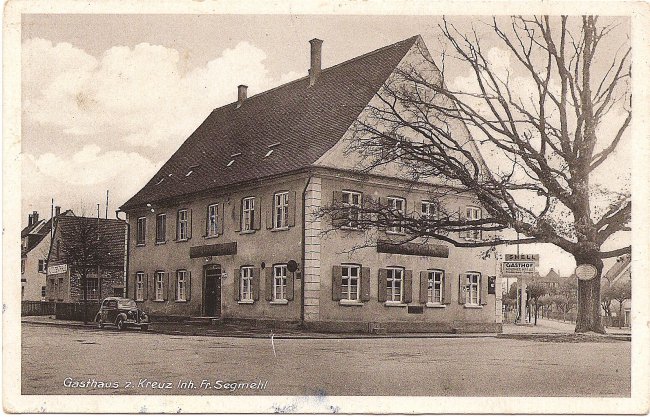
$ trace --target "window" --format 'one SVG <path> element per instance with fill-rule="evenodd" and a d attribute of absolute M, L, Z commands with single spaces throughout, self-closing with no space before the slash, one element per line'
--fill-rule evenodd
<path fill-rule="evenodd" d="M 136 291 L 135 298 L 136 296 L 136 301 L 143 301 L 144 299 L 144 273 L 142 272 L 137 272 L 136 275 Z"/>
<path fill-rule="evenodd" d="M 57 293 L 56 281 L 55 279 L 51 279 L 50 281 L 50 285 L 51 291 L 49 299 L 52 300 L 54 300 Z"/>
<path fill-rule="evenodd" d="M 387 301 L 400 302 L 402 301 L 402 288 L 404 272 L 404 268 L 387 268 Z"/>
<path fill-rule="evenodd" d="M 21 274 L 24 274 L 25 273 L 26 261 L 25 259 L 21 259 Z"/>
<path fill-rule="evenodd" d="M 163 301 L 164 299 L 163 295 L 164 281 L 164 277 L 165 273 L 161 271 L 157 271 L 155 274 L 155 301 Z"/>
<path fill-rule="evenodd" d="M 207 236 L 212 237 L 217 236 L 219 231 L 218 226 L 218 204 L 213 204 L 208 206 L 207 221 Z"/>
<path fill-rule="evenodd" d="M 288 192 L 282 192 L 274 194 L 274 211 L 273 228 L 284 228 L 288 227 Z"/>
<path fill-rule="evenodd" d="M 46 273 L 47 266 L 46 264 L 46 260 L 38 260 L 38 272 L 41 273 Z"/>
<path fill-rule="evenodd" d="M 253 268 L 249 266 L 246 267 L 241 267 L 240 270 L 240 289 L 239 287 L 241 301 L 253 301 L 252 286 Z"/>
<path fill-rule="evenodd" d="M 480 278 L 481 278 L 479 273 L 467 273 L 467 304 L 474 305 L 479 305 L 480 299 L 479 293 L 480 285 Z"/>
<path fill-rule="evenodd" d="M 356 265 L 342 265 L 342 299 L 346 300 L 359 301 L 359 289 L 360 267 Z"/>
<path fill-rule="evenodd" d="M 403 216 L 405 209 L 405 201 L 403 198 L 395 197 L 389 197 L 388 200 L 389 207 L 392 211 L 396 213 L 396 216 Z M 400 225 L 398 221 L 394 221 L 398 224 L 388 228 L 388 232 L 398 233 L 402 233 L 403 231 L 401 224 Z"/>
<path fill-rule="evenodd" d="M 157 243 L 161 243 L 166 241 L 166 214 L 162 213 L 163 214 L 158 214 L 156 217 L 156 241 Z"/>
<path fill-rule="evenodd" d="M 141 217 L 137 219 L 137 229 L 136 244 L 139 245 L 143 245 L 145 244 L 146 232 L 146 217 Z"/>
<path fill-rule="evenodd" d="M 421 207 L 422 217 L 426 219 L 436 220 L 440 220 L 440 213 L 439 208 L 437 203 L 430 201 L 422 201 Z M 426 231 L 429 232 L 433 229 L 427 227 Z"/>
<path fill-rule="evenodd" d="M 43 300 L 46 296 L 47 291 L 47 287 L 46 286 L 42 286 L 41 289 L 41 297 Z"/>
<path fill-rule="evenodd" d="M 273 286 L 273 299 L 277 301 L 278 300 L 286 300 L 287 274 L 287 265 L 275 265 L 273 268 L 274 279 Z"/>
<path fill-rule="evenodd" d="M 99 298 L 98 278 L 86 278 L 86 296 L 88 300 L 98 300 Z"/>
<path fill-rule="evenodd" d="M 427 297 L 427 301 L 432 303 L 441 304 L 443 299 L 443 284 L 444 272 L 439 270 L 432 270 L 427 272 L 428 278 Z"/>
<path fill-rule="evenodd" d="M 348 221 L 343 225 L 347 227 L 354 228 L 359 227 L 360 216 L 361 214 L 360 207 L 361 209 L 362 194 L 358 192 L 348 191 L 342 191 L 342 200 L 344 205 L 347 209 L 347 213 Z"/>
<path fill-rule="evenodd" d="M 188 274 L 186 270 L 178 270 L 177 273 L 176 297 L 176 301 L 186 301 L 187 278 L 187 274 Z"/>
<path fill-rule="evenodd" d="M 477 220 L 481 220 L 481 209 L 477 207 L 468 206 L 466 209 L 466 218 L 468 221 Z M 466 239 L 471 240 L 480 240 L 481 236 L 481 230 L 467 230 L 466 233 Z"/>
<path fill-rule="evenodd" d="M 183 209 L 178 211 L 177 236 L 178 240 L 188 240 L 188 209 Z"/>
<path fill-rule="evenodd" d="M 241 231 L 249 231 L 254 230 L 255 208 L 255 197 L 247 197 L 242 200 L 242 218 Z"/>

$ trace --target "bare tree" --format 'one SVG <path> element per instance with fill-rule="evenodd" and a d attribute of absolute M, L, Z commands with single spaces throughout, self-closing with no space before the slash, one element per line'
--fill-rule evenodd
<path fill-rule="evenodd" d="M 631 299 L 631 281 L 626 281 L 624 282 L 617 282 L 611 285 L 611 298 L 618 302 L 618 327 L 621 328 L 625 318 L 622 317 L 623 311 L 623 303 L 627 300 Z"/>
<path fill-rule="evenodd" d="M 431 181 L 431 197 L 440 203 L 436 216 L 423 216 L 415 212 L 407 213 L 368 198 L 355 214 L 341 201 L 323 210 L 337 227 L 353 216 L 356 227 L 369 229 L 399 227 L 407 234 L 405 240 L 436 239 L 461 247 L 486 247 L 486 253 L 503 243 L 552 243 L 572 255 L 577 263 L 595 265 L 597 273 L 594 279 L 579 282 L 579 296 L 576 332 L 604 332 L 600 315 L 600 280 L 604 259 L 631 252 L 629 246 L 607 251 L 600 248 L 616 232 L 629 230 L 631 198 L 626 190 L 603 190 L 590 183 L 593 172 L 615 151 L 631 121 L 629 82 L 630 78 L 630 47 L 625 45 L 617 52 L 599 47 L 617 25 L 598 25 L 598 17 L 537 17 L 511 17 L 505 25 L 502 19 L 482 22 L 514 59 L 509 68 L 501 68 L 490 57 L 478 32 L 464 33 L 446 19 L 440 26 L 441 37 L 449 48 L 436 56 L 442 64 L 438 67 L 424 45 L 416 43 L 420 53 L 414 64 L 404 64 L 387 80 L 352 128 L 349 151 L 362 155 L 359 172 L 371 172 L 384 166 L 395 166 L 411 180 Z M 455 89 L 445 83 L 445 58 L 461 60 L 472 71 L 474 90 Z M 472 196 L 483 209 L 481 217 L 470 219 L 444 201 L 460 193 Z M 614 111 L 625 116 L 611 137 L 600 137 L 598 129 L 604 122 L 611 126 L 608 114 Z M 530 87 L 524 95 L 517 90 L 524 83 Z M 607 62 L 597 72 L 594 62 Z M 481 239 L 462 239 L 468 234 Z"/>
<path fill-rule="evenodd" d="M 99 274 L 99 270 L 113 261 L 115 254 L 111 254 L 111 248 L 101 233 L 100 219 L 88 217 L 71 217 L 59 219 L 60 235 L 60 245 L 61 255 L 73 273 L 78 274 L 82 293 L 83 313 L 83 322 L 87 323 L 87 281 L 90 274 L 95 273 Z"/>

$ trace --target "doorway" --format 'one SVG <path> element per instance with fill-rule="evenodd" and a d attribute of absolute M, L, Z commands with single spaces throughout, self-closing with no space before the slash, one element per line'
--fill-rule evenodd
<path fill-rule="evenodd" d="M 221 269 L 220 265 L 208 265 L 204 267 L 204 290 L 203 295 L 204 316 L 211 317 L 220 317 L 221 313 Z"/>

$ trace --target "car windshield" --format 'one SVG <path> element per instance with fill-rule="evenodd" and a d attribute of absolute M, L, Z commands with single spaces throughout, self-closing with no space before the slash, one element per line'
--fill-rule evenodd
<path fill-rule="evenodd" d="M 135 301 L 128 299 L 126 300 L 119 300 L 119 308 L 137 308 Z"/>

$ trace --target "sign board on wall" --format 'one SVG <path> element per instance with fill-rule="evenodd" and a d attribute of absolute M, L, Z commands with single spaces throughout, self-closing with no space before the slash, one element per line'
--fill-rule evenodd
<path fill-rule="evenodd" d="M 68 268 L 67 264 L 60 264 L 62 265 L 57 265 L 49 266 L 48 269 L 48 274 L 52 275 L 57 274 L 62 274 L 67 272 Z"/>
<path fill-rule="evenodd" d="M 501 263 L 502 271 L 502 276 L 518 276 L 524 274 L 531 274 L 535 272 L 535 261 L 505 261 Z"/>

